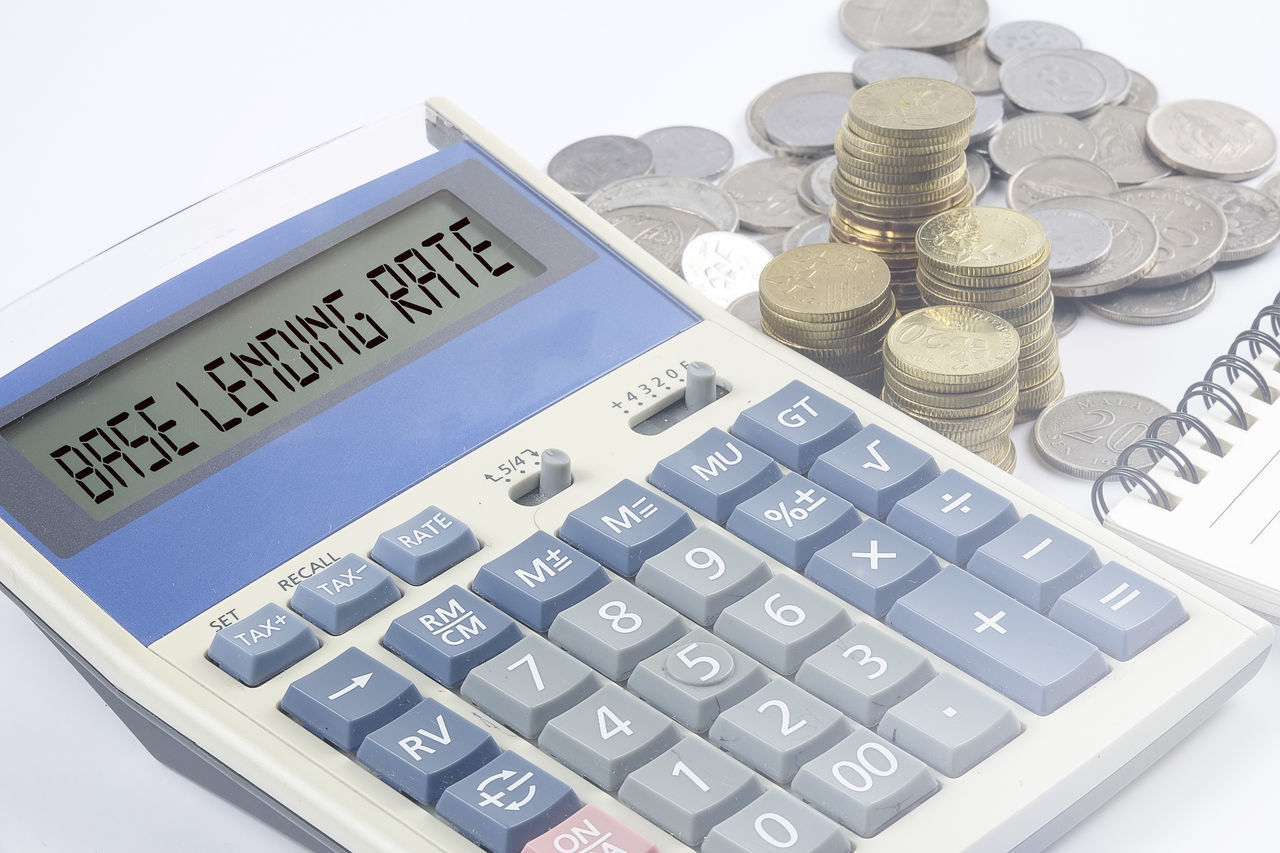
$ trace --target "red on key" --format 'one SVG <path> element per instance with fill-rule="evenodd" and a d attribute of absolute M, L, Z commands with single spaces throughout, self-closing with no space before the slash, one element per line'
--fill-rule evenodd
<path fill-rule="evenodd" d="M 596 806 L 588 805 L 561 823 L 526 844 L 522 853 L 657 853 L 657 847 Z"/>

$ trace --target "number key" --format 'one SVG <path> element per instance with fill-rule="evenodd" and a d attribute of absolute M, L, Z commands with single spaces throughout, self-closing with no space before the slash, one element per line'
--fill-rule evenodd
<path fill-rule="evenodd" d="M 876 726 L 887 710 L 934 678 L 934 670 L 926 655 L 894 636 L 868 623 L 860 623 L 833 643 L 806 660 L 795 675 L 796 683 L 864 725 Z"/>
<path fill-rule="evenodd" d="M 747 807 L 713 829 L 702 845 L 701 853 L 774 853 L 785 850 L 789 853 L 849 853 L 852 844 L 836 824 L 787 793 L 774 789 L 767 792 Z"/>
<path fill-rule="evenodd" d="M 709 739 L 749 766 L 781 784 L 790 781 L 802 764 L 815 757 L 850 733 L 850 724 L 840 712 L 787 681 L 778 679 L 721 714 L 711 728 Z"/>
<path fill-rule="evenodd" d="M 535 738 L 551 718 L 575 705 L 599 687 L 598 677 L 584 664 L 537 636 L 527 636 L 514 645 L 470 672 L 461 686 L 462 696 L 524 737 Z"/>
<path fill-rule="evenodd" d="M 768 683 L 768 676 L 761 665 L 704 630 L 696 629 L 641 663 L 628 680 L 628 688 L 683 725 L 698 733 L 706 732 L 722 709 L 735 703 Z"/>
<path fill-rule="evenodd" d="M 772 575 L 763 559 L 714 529 L 699 528 L 672 547 L 648 559 L 637 574 L 636 583 L 657 598 L 704 627 L 709 627 L 727 606 L 739 600 L 769 579 Z"/>
<path fill-rule="evenodd" d="M 615 791 L 628 775 L 677 742 L 680 736 L 674 724 L 655 709 L 611 683 L 548 723 L 537 742 L 543 750 L 595 784 L 609 791 Z"/>
<path fill-rule="evenodd" d="M 715 623 L 714 632 L 781 674 L 792 675 L 804 659 L 832 641 L 851 626 L 851 620 L 841 605 L 827 598 L 819 591 L 790 575 L 778 575 L 739 602 L 725 609 Z"/>
<path fill-rule="evenodd" d="M 672 643 L 685 633 L 685 628 L 675 612 L 631 584 L 616 580 L 557 616 L 548 633 L 550 639 L 611 679 L 624 680 L 641 661 Z"/>

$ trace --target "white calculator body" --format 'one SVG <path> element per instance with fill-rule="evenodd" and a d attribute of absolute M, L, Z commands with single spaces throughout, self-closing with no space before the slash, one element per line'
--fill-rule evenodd
<path fill-rule="evenodd" d="M 720 311 L 444 101 L 324 144 L 155 225 L 7 308 L 0 322 L 26 331 L 0 378 L 0 582 L 159 757 L 320 850 L 1004 851 L 1042 849 L 1157 759 L 1259 669 L 1272 629 L 1256 617 Z"/>

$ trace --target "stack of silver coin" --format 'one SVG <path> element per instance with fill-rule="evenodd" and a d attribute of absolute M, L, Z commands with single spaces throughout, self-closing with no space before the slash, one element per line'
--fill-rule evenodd
<path fill-rule="evenodd" d="M 882 346 L 887 329 L 897 315 L 888 266 L 875 254 L 855 246 L 828 243 L 798 247 L 780 254 L 766 265 L 760 275 L 759 306 L 762 331 L 867 391 L 879 395 L 883 381 Z"/>
<path fill-rule="evenodd" d="M 904 315 L 890 327 L 884 346 L 884 386 L 882 400 L 1007 471 L 1013 470 L 1017 457 L 1010 436 L 1018 401 L 1019 335 L 1011 324 L 998 316 L 970 305 L 929 306 Z"/>
<path fill-rule="evenodd" d="M 917 233 L 919 289 L 929 305 L 958 305 L 976 307 L 999 315 L 1015 328 L 1021 340 L 1017 368 L 1017 421 L 1027 421 L 1063 394 L 1064 386 L 1056 332 L 1053 323 L 1054 298 L 1050 288 L 1050 244 L 1041 225 L 1028 215 L 1005 208 L 976 206 L 939 214 L 924 224 Z"/>
<path fill-rule="evenodd" d="M 931 215 L 971 203 L 975 197 L 964 155 L 978 106 L 973 95 L 961 86 L 932 78 L 902 77 L 873 82 L 854 93 L 836 144 L 837 167 L 831 179 L 835 201 L 830 212 L 832 242 L 855 244 L 878 254 L 891 270 L 893 292 L 902 311 L 923 305 L 916 284 L 916 231 Z"/>

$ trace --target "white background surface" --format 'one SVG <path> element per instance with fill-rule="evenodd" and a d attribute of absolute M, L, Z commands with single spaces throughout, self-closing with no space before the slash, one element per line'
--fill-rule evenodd
<path fill-rule="evenodd" d="M 791 2 L 648 0 L 643 3 L 375 2 L 63 3 L 7 1 L 0 12 L 0 103 L 5 111 L 0 158 L 0 305 L 154 221 L 278 160 L 431 95 L 446 95 L 531 161 L 543 166 L 560 147 L 588 135 L 633 134 L 672 124 L 703 124 L 731 137 L 740 162 L 763 156 L 747 139 L 743 115 L 750 98 L 774 83 L 797 74 L 847 69 L 857 51 L 838 31 L 834 0 Z M 290 842 L 156 763 L 16 608 L 0 596 L 0 851 L 291 851 Z M 1273 657 L 1261 674 L 1191 738 L 1053 848 L 1056 853 L 1275 849 L 1280 828 L 1273 778 L 1280 751 L 1280 665 Z M 1155 81 L 1163 101 L 1207 96 L 1237 103 L 1280 128 L 1280 96 L 1274 86 L 1276 11 L 1256 0 L 1144 3 L 1107 1 L 992 0 L 992 22 L 1038 17 L 1075 28 L 1089 47 L 1110 53 Z M 1118 326 L 1087 314 L 1061 345 L 1069 392 L 1113 388 L 1143 392 L 1169 405 L 1280 287 L 1279 253 L 1218 272 L 1219 297 L 1206 313 L 1180 325 L 1158 328 Z M 1019 477 L 1087 514 L 1087 485 L 1046 469 L 1034 455 L 1025 426 L 1018 430 Z M 0 326 L 0 352 L 11 332 Z"/>

